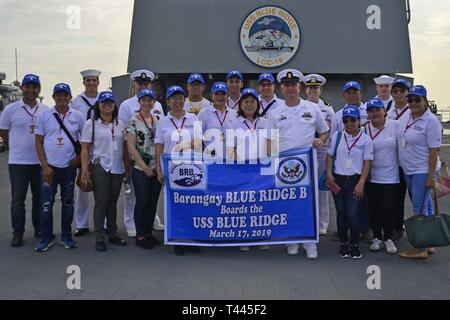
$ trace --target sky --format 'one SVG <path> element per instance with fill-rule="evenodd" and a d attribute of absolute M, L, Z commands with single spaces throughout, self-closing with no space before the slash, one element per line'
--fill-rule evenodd
<path fill-rule="evenodd" d="M 0 71 L 7 73 L 6 84 L 15 80 L 14 48 L 18 48 L 19 82 L 25 73 L 34 73 L 40 75 L 43 84 L 42 95 L 48 98 L 43 102 L 50 104 L 51 87 L 58 82 L 65 82 L 71 85 L 74 92 L 79 93 L 83 89 L 79 71 L 86 69 L 95 68 L 103 71 L 100 89 L 105 90 L 110 86 L 109 79 L 114 76 L 125 74 L 127 70 L 128 55 L 133 9 L 133 0 L 1 0 L 0 5 Z M 450 1 L 436 0 L 410 0 L 412 12 L 412 19 L 409 25 L 414 73 L 415 83 L 425 85 L 428 89 L 430 99 L 436 100 L 440 109 L 450 108 L 450 88 L 448 75 L 450 71 Z M 79 26 L 70 18 L 77 11 L 70 11 L 72 5 L 79 6 L 81 22 Z"/>

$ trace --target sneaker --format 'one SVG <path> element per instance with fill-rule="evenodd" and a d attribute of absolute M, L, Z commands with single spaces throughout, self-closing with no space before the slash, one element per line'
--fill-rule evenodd
<path fill-rule="evenodd" d="M 297 244 L 289 244 L 291 245 L 287 245 L 287 254 L 292 256 L 294 255 L 298 255 L 299 253 L 299 245 Z"/>
<path fill-rule="evenodd" d="M 317 259 L 318 257 L 318 253 L 316 244 L 304 244 L 304 249 L 305 247 L 307 259 Z"/>
<path fill-rule="evenodd" d="M 250 247 L 248 246 L 241 246 L 240 249 L 241 252 L 246 252 L 250 251 Z"/>
<path fill-rule="evenodd" d="M 150 250 L 154 248 L 153 244 L 147 239 L 145 238 L 141 238 L 143 239 L 136 239 L 136 246 L 137 246 L 144 249 Z"/>
<path fill-rule="evenodd" d="M 136 230 L 134 229 L 132 230 L 127 230 L 127 233 L 128 237 L 132 238 L 136 238 L 137 234 Z"/>
<path fill-rule="evenodd" d="M 152 235 L 148 235 L 145 237 L 153 246 L 157 246 L 161 245 L 161 242 Z"/>
<path fill-rule="evenodd" d="M 13 238 L 10 243 L 12 247 L 21 247 L 23 244 L 23 234 L 21 234 L 17 233 L 13 235 Z"/>
<path fill-rule="evenodd" d="M 65 249 L 73 249 L 78 247 L 77 241 L 76 243 L 73 239 L 61 239 L 61 245 L 63 245 Z"/>
<path fill-rule="evenodd" d="M 269 250 L 269 245 L 261 245 L 260 247 L 259 245 L 259 249 L 263 251 L 265 251 Z"/>
<path fill-rule="evenodd" d="M 177 245 L 175 246 L 174 247 L 174 251 L 175 255 L 179 256 L 183 256 L 185 253 L 184 247 L 182 246 Z"/>
<path fill-rule="evenodd" d="M 370 251 L 380 251 L 383 247 L 383 242 L 377 238 L 374 238 L 374 239 L 371 244 L 369 248 Z"/>
<path fill-rule="evenodd" d="M 89 228 L 79 228 L 75 230 L 74 235 L 76 237 L 80 237 L 89 233 Z"/>
<path fill-rule="evenodd" d="M 390 254 L 397 254 L 397 249 L 394 243 L 391 239 L 389 239 L 383 243 L 386 249 L 386 252 Z"/>
<path fill-rule="evenodd" d="M 48 249 L 54 245 L 54 241 L 41 240 L 36 246 L 35 249 L 36 252 L 44 252 L 48 251 Z"/>
<path fill-rule="evenodd" d="M 319 236 L 322 236 L 327 235 L 327 229 L 319 229 Z"/>
<path fill-rule="evenodd" d="M 350 249 L 350 255 L 351 259 L 360 259 L 362 258 L 362 254 L 359 245 L 352 245 Z"/>
<path fill-rule="evenodd" d="M 350 252 L 349 245 L 347 244 L 341 244 L 340 246 L 340 250 L 339 254 L 341 258 L 349 258 L 350 256 Z"/>
<path fill-rule="evenodd" d="M 154 223 L 153 228 L 153 230 L 158 231 L 164 231 L 164 225 L 160 223 Z"/>
<path fill-rule="evenodd" d="M 370 230 L 361 235 L 361 240 L 365 241 L 365 242 L 370 244 L 370 242 L 371 244 L 374 238 L 373 234 L 371 230 Z"/>

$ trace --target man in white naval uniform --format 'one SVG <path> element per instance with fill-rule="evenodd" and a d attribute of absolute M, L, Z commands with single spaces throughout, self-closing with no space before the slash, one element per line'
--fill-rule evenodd
<path fill-rule="evenodd" d="M 294 148 L 303 147 L 312 145 L 315 149 L 321 148 L 327 139 L 330 130 L 317 104 L 300 99 L 301 87 L 301 82 L 303 78 L 303 74 L 299 71 L 294 69 L 287 69 L 278 74 L 277 78 L 281 85 L 281 89 L 286 101 L 268 118 L 268 130 L 279 130 L 279 150 L 272 150 L 273 153 L 282 152 Z M 316 242 L 310 242 L 303 245 L 306 251 L 307 259 L 316 259 L 318 256 Z M 288 244 L 287 249 L 288 255 L 297 255 L 299 252 L 299 244 Z M 320 134 L 316 139 L 316 132 Z"/>
<path fill-rule="evenodd" d="M 320 98 L 323 92 L 323 87 L 326 82 L 326 78 L 317 74 L 312 74 L 305 76 L 303 81 L 306 87 L 306 94 L 309 101 L 318 105 L 327 124 L 331 129 L 331 124 L 334 117 L 335 113 L 331 105 L 325 102 Z M 329 191 L 325 191 L 319 190 L 319 235 L 326 235 L 329 224 Z M 326 170 L 326 160 L 327 150 L 331 142 L 331 137 L 329 137 L 321 148 L 319 148 L 317 152 L 319 165 L 318 170 L 319 175 Z"/>
<path fill-rule="evenodd" d="M 78 95 L 71 103 L 71 108 L 72 108 L 82 113 L 84 121 L 84 123 L 89 120 L 94 116 L 94 107 L 98 97 L 99 78 L 101 74 L 101 71 L 90 69 L 79 72 L 83 79 L 83 84 L 85 88 L 85 91 Z M 91 202 L 89 195 L 89 193 L 82 192 L 78 186 L 75 187 L 75 214 L 76 226 L 77 228 L 74 233 L 75 237 L 83 236 L 89 232 L 89 217 Z M 79 168 L 76 173 L 79 174 Z"/>
<path fill-rule="evenodd" d="M 121 104 L 119 110 L 118 118 L 126 124 L 128 124 L 131 118 L 140 110 L 139 101 L 137 95 L 142 89 L 152 89 L 152 82 L 155 78 L 154 73 L 148 70 L 137 70 L 132 73 L 130 77 L 133 82 L 134 96 Z M 134 211 L 136 199 L 135 198 L 134 188 L 132 183 L 130 183 L 131 191 L 130 193 L 124 193 L 124 223 L 129 237 L 136 237 L 136 229 L 134 221 Z M 156 101 L 151 112 L 159 121 L 164 115 L 162 105 L 158 102 Z M 165 227 L 161 224 L 157 215 L 155 218 L 154 230 L 161 230 Z"/>

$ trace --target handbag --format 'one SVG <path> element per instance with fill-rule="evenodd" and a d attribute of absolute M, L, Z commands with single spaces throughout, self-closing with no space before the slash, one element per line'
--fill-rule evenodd
<path fill-rule="evenodd" d="M 327 175 L 327 170 L 325 169 L 322 173 L 319 179 L 319 185 L 318 183 L 319 190 L 324 191 L 329 191 L 329 189 L 326 185 Z M 341 140 L 342 136 L 342 131 L 339 131 L 337 136 L 336 143 L 333 155 L 332 171 L 334 172 L 335 170 L 335 163 L 337 155 L 337 150 Z"/>
<path fill-rule="evenodd" d="M 80 189 L 81 191 L 86 192 L 92 192 L 94 189 L 93 181 L 91 172 L 89 170 L 90 181 L 93 183 L 88 183 L 87 185 L 83 185 L 81 182 L 81 170 L 80 170 L 77 176 L 76 180 L 76 184 Z M 93 154 L 94 145 L 95 133 L 95 122 L 93 118 L 92 121 L 92 132 L 91 152 L 91 158 Z"/>
<path fill-rule="evenodd" d="M 439 213 L 439 208 L 436 189 L 433 189 L 433 197 L 435 209 L 435 214 L 430 216 L 425 216 L 423 213 L 426 197 L 425 196 L 421 207 L 421 215 L 414 216 L 404 221 L 405 227 L 408 239 L 411 244 L 414 248 L 442 247 L 450 245 L 450 215 Z"/>

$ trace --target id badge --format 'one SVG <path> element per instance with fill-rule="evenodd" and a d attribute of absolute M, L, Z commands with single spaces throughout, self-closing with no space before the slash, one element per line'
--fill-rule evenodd
<path fill-rule="evenodd" d="M 33 124 L 31 125 L 30 125 L 29 129 L 30 127 L 30 132 L 31 134 L 35 134 L 35 127 L 37 127 Z"/>
<path fill-rule="evenodd" d="M 118 145 L 118 141 L 113 141 L 112 146 L 112 148 L 113 152 L 117 152 L 119 150 Z"/>
<path fill-rule="evenodd" d="M 154 147 L 153 145 L 149 147 L 149 152 L 151 155 L 155 155 L 155 145 Z"/>
<path fill-rule="evenodd" d="M 345 168 L 348 169 L 352 169 L 353 165 L 352 160 L 351 158 L 347 159 L 345 161 Z"/>
<path fill-rule="evenodd" d="M 401 140 L 401 146 L 402 148 L 406 148 L 406 139 L 404 136 Z"/>
<path fill-rule="evenodd" d="M 62 137 L 58 138 L 57 139 L 57 147 L 63 147 L 64 145 L 64 138 Z"/>

